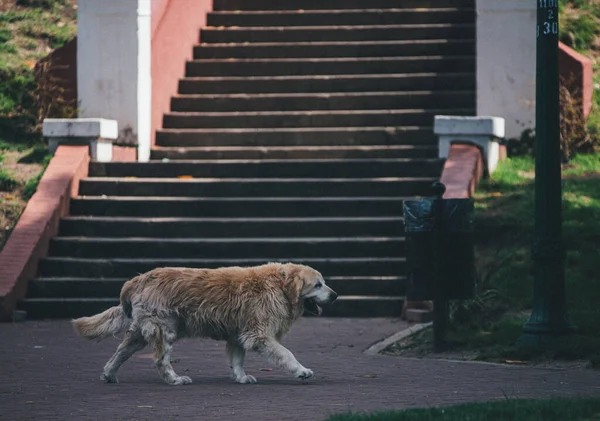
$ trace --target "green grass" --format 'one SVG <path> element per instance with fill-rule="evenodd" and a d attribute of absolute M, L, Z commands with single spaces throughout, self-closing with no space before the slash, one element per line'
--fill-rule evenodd
<path fill-rule="evenodd" d="M 43 150 L 45 154 L 42 161 L 44 165 L 42 170 L 40 171 L 38 175 L 30 179 L 25 185 L 23 191 L 23 198 L 28 201 L 33 195 L 36 191 L 39 183 L 52 157 L 52 156 L 48 154 L 47 150 Z"/>
<path fill-rule="evenodd" d="M 483 183 L 476 194 L 476 219 L 478 270 L 480 278 L 484 280 L 479 292 L 492 290 L 497 292 L 487 308 L 474 307 L 483 315 L 482 323 L 473 331 L 469 329 L 458 334 L 459 340 L 466 341 L 468 346 L 485 348 L 490 346 L 511 347 L 521 332 L 520 327 L 526 319 L 532 298 L 532 263 L 529 249 L 531 244 L 534 218 L 534 164 L 532 158 L 512 158 L 501 163 L 491 179 Z M 577 155 L 563 170 L 563 235 L 567 252 L 565 263 L 567 294 L 570 315 L 573 321 L 580 329 L 580 335 L 570 343 L 563 344 L 553 351 L 554 356 L 589 357 L 595 352 L 600 352 L 600 279 L 597 275 L 597 263 L 600 257 L 600 154 Z M 510 316 L 486 324 L 485 312 L 498 312 L 498 308 L 510 312 Z"/>
<path fill-rule="evenodd" d="M 4 155 L 0 152 L 0 191 L 12 191 L 17 185 L 16 180 L 1 166 L 4 161 Z"/>
<path fill-rule="evenodd" d="M 73 38 L 76 33 L 76 9 L 66 0 L 19 0 L 16 7 L 0 14 L 0 141 L 11 143 L 25 143 L 29 145 L 33 142 L 41 140 L 38 117 L 39 115 L 35 97 L 37 86 L 34 73 L 34 65 L 51 50 L 60 47 Z"/>
<path fill-rule="evenodd" d="M 587 421 L 600 420 L 600 399 L 596 398 L 581 399 L 526 400 L 516 400 L 508 399 L 503 401 L 469 404 L 440 408 L 414 409 L 399 411 L 378 412 L 371 414 L 340 414 L 329 417 L 326 421 Z"/>
<path fill-rule="evenodd" d="M 583 14 L 572 20 L 567 21 L 563 30 L 573 38 L 573 48 L 582 51 L 591 49 L 596 38 L 600 32 L 600 28 L 595 17 L 588 14 Z"/>
<path fill-rule="evenodd" d="M 7 192 L 11 191 L 17 186 L 17 182 L 14 177 L 10 174 L 2 167 L 2 163 L 4 159 L 3 155 L 0 152 L 0 191 Z"/>
<path fill-rule="evenodd" d="M 17 185 L 17 183 L 13 176 L 8 173 L 4 169 L 0 168 L 0 191 L 12 191 Z"/>

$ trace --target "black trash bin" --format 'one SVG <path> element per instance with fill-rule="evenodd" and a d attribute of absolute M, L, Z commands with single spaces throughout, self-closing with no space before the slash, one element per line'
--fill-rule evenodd
<path fill-rule="evenodd" d="M 408 270 L 406 297 L 408 301 L 432 300 L 436 298 L 436 284 L 442 289 L 439 296 L 445 299 L 467 299 L 473 297 L 475 281 L 475 263 L 474 248 L 473 199 L 455 199 L 425 198 L 418 200 L 404 201 L 403 210 L 405 225 L 407 266 Z"/>

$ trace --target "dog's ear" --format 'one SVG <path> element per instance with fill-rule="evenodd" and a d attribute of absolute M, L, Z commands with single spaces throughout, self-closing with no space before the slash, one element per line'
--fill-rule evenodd
<path fill-rule="evenodd" d="M 284 274 L 284 283 L 286 292 L 291 301 L 296 301 L 299 299 L 301 292 L 304 287 L 304 280 L 301 274 L 301 268 L 296 265 L 292 264 L 287 264 L 282 267 Z"/>

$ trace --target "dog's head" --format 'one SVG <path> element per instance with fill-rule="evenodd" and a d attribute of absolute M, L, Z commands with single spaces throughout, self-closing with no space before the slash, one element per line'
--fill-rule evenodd
<path fill-rule="evenodd" d="M 304 310 L 314 315 L 320 316 L 322 312 L 321 306 L 333 303 L 337 299 L 338 295 L 334 290 L 327 286 L 321 274 L 317 271 L 307 266 L 291 264 L 286 265 L 286 276 L 295 296 L 303 305 Z"/>

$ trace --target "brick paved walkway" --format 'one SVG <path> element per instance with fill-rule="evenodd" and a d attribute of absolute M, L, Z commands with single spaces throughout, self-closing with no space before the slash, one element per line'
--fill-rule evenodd
<path fill-rule="evenodd" d="M 374 342 L 402 328 L 402 322 L 391 320 L 310 319 L 300 320 L 285 342 L 303 364 L 315 371 L 317 378 L 304 384 L 276 370 L 267 373 L 259 370 L 269 366 L 253 355 L 247 359 L 247 371 L 259 378 L 259 385 L 237 385 L 230 380 L 222 343 L 206 340 L 181 342 L 175 347 L 174 358 L 180 360 L 173 365 L 179 373 L 191 376 L 195 383 L 182 387 L 172 387 L 162 383 L 151 363 L 148 350 L 143 351 L 122 367 L 119 384 L 103 384 L 99 379 L 102 366 L 115 349 L 118 341 L 109 339 L 100 343 L 87 342 L 76 337 L 67 321 L 0 324 L 0 420 L 173 420 L 182 419 L 205 420 L 320 420 L 332 413 L 347 411 L 366 411 L 478 401 L 511 397 L 535 397 L 600 395 L 600 372 L 582 369 L 574 370 L 542 369 L 481 364 L 409 359 L 385 356 L 367 356 L 360 352 Z"/>

